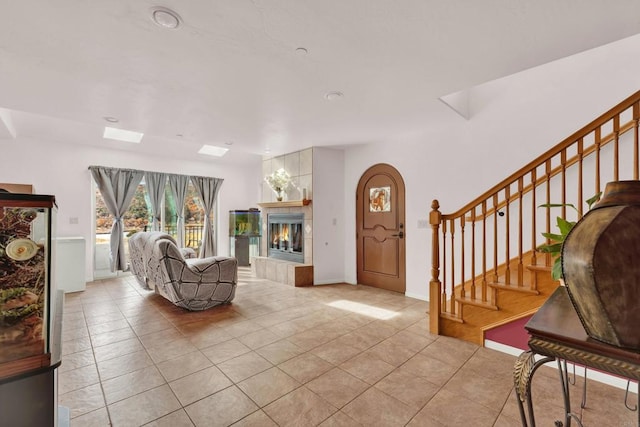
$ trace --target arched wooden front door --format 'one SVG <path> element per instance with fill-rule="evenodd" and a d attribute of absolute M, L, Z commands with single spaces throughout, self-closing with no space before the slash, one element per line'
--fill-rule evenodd
<path fill-rule="evenodd" d="M 398 171 L 393 167 L 387 164 L 377 164 L 368 169 L 362 176 L 358 185 L 356 197 L 357 264 L 357 283 L 403 293 L 406 289 L 405 247 L 405 191 L 404 182 Z"/>

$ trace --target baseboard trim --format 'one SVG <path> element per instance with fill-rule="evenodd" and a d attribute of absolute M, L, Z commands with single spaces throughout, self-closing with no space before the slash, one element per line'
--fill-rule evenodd
<path fill-rule="evenodd" d="M 588 380 L 592 380 L 621 389 L 626 390 L 627 384 L 627 380 L 622 378 L 598 371 L 593 369 L 589 369 L 587 375 Z M 484 345 L 487 348 L 509 354 L 513 356 L 518 357 L 524 350 L 488 340 L 485 340 Z M 577 365 L 575 368 L 575 374 L 580 377 L 584 377 L 584 367 Z M 632 381 L 629 387 L 629 391 L 638 394 L 638 384 Z M 555 369 L 558 369 L 556 361 L 545 364 L 544 365 Z M 569 362 L 567 364 L 569 370 L 573 375 L 573 366 L 575 365 Z M 542 358 L 541 356 L 537 356 L 537 359 Z"/>

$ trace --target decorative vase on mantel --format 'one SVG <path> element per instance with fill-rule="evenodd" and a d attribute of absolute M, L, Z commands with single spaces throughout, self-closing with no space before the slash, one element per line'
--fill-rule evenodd
<path fill-rule="evenodd" d="M 640 181 L 615 181 L 607 184 L 601 199 L 575 226 L 565 239 L 562 250 L 562 270 L 568 294 L 589 337 L 619 347 L 640 351 L 640 257 Z"/>
<path fill-rule="evenodd" d="M 282 189 L 280 187 L 276 187 L 275 190 L 277 194 L 276 200 L 279 202 L 283 201 Z"/>

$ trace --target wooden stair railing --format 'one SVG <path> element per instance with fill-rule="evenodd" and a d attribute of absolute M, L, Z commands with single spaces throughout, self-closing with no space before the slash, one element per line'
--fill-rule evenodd
<path fill-rule="evenodd" d="M 639 144 L 640 90 L 526 165 L 460 209 L 450 214 L 441 214 L 438 200 L 432 202 L 430 216 L 432 231 L 432 264 L 430 286 L 430 328 L 432 333 L 442 333 L 444 322 L 465 323 L 463 305 L 468 304 L 493 309 L 504 310 L 496 296 L 499 289 L 537 292 L 539 269 L 549 275 L 552 261 L 548 255 L 536 252 L 536 247 L 545 242 L 541 233 L 555 231 L 555 216 L 568 217 L 565 206 L 552 214 L 550 209 L 539 209 L 537 205 L 551 203 L 573 203 L 578 211 L 578 218 L 582 216 L 585 200 L 602 190 L 606 182 L 624 179 L 639 180 L 640 156 Z"/>

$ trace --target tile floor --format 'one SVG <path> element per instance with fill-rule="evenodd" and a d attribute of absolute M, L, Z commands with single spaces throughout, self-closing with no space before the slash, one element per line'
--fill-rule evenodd
<path fill-rule="evenodd" d="M 59 403 L 70 408 L 72 426 L 295 426 L 520 426 L 512 382 L 514 357 L 450 338 L 429 334 L 426 302 L 363 286 L 340 285 L 296 288 L 252 277 L 248 269 L 241 269 L 234 303 L 202 312 L 187 312 L 139 286 L 132 277 L 89 283 L 85 292 L 66 295 L 63 336 L 63 362 L 59 370 Z M 624 409 L 624 391 L 589 381 L 588 399 L 583 419 L 586 426 L 629 426 L 637 424 L 637 414 Z M 556 370 L 543 367 L 534 380 L 538 425 L 549 426 L 562 414 L 560 387 Z M 574 390 L 582 390 L 579 378 Z"/>

